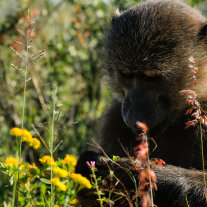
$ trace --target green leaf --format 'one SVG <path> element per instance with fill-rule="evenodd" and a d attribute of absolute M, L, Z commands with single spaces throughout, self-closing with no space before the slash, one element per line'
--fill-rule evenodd
<path fill-rule="evenodd" d="M 119 159 L 121 158 L 118 156 L 113 155 L 113 159 L 112 157 L 113 161 L 117 162 L 116 161 Z"/>
<path fill-rule="evenodd" d="M 50 180 L 44 178 L 40 178 L 40 181 L 46 184 L 51 184 Z"/>

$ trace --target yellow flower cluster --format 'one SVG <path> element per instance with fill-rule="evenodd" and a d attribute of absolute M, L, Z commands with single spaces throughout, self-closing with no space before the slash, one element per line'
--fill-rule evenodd
<path fill-rule="evenodd" d="M 29 144 L 29 146 L 33 147 L 35 150 L 39 148 L 40 146 L 40 141 L 36 138 L 32 138 L 32 139 Z"/>
<path fill-rule="evenodd" d="M 64 165 L 70 164 L 74 166 L 76 165 L 77 161 L 76 157 L 72 155 L 67 154 L 65 158 L 63 158 L 65 159 L 60 162 Z"/>
<path fill-rule="evenodd" d="M 5 159 L 4 164 L 11 166 L 15 166 L 16 168 L 18 165 L 21 170 L 25 168 L 25 165 L 20 163 L 22 162 L 19 161 L 19 159 L 12 157 L 8 157 L 10 158 L 6 158 L 6 161 Z"/>
<path fill-rule="evenodd" d="M 55 204 L 54 207 L 59 207 L 59 205 Z"/>
<path fill-rule="evenodd" d="M 32 138 L 32 137 L 31 133 L 27 130 L 25 129 L 23 130 L 19 128 L 15 127 L 16 128 L 12 128 L 10 132 L 12 135 L 17 136 L 22 136 L 22 140 L 23 142 L 27 142 L 29 145 L 29 146 L 33 147 L 36 151 L 40 146 L 40 141 L 36 138 Z"/>
<path fill-rule="evenodd" d="M 58 167 L 54 167 L 56 168 L 53 168 L 53 171 L 56 175 L 61 177 L 64 178 L 68 176 L 68 172 L 65 170 Z"/>
<path fill-rule="evenodd" d="M 24 129 L 23 131 L 22 129 L 22 141 L 24 142 L 28 142 L 29 144 L 32 140 L 32 136 L 30 132 L 28 130 Z"/>
<path fill-rule="evenodd" d="M 70 177 L 71 178 L 76 182 L 80 184 L 85 186 L 86 188 L 91 189 L 92 187 L 92 186 L 89 180 L 85 177 L 84 177 L 80 174 L 73 173 L 69 175 Z"/>
<path fill-rule="evenodd" d="M 73 205 L 78 203 L 78 200 L 76 199 L 72 199 L 74 200 L 70 201 L 70 204 Z"/>
<path fill-rule="evenodd" d="M 61 182 L 59 178 L 53 178 L 49 181 L 56 186 L 62 191 L 66 191 L 67 190 L 67 186 L 63 183 Z"/>
<path fill-rule="evenodd" d="M 7 165 L 17 166 L 21 163 L 20 162 L 17 158 L 9 157 L 11 158 L 5 158 L 7 159 L 3 162 Z"/>
<path fill-rule="evenodd" d="M 14 127 L 16 128 L 12 128 L 10 132 L 12 135 L 18 136 L 22 136 L 22 130 L 20 128 Z"/>
<path fill-rule="evenodd" d="M 57 164 L 51 156 L 45 155 L 47 156 L 43 156 L 43 157 L 39 159 L 40 162 L 44 164 L 44 163 L 50 165 L 56 166 Z"/>

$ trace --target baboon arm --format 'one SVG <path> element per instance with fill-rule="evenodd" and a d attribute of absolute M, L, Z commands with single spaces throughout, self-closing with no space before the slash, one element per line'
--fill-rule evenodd
<path fill-rule="evenodd" d="M 155 193 L 155 203 L 160 207 L 168 206 L 177 207 L 189 206 L 192 207 L 198 207 L 196 206 L 202 207 L 207 206 L 205 195 L 204 173 L 201 171 L 190 169 L 185 169 L 180 167 L 176 167 L 171 165 L 161 166 L 153 164 L 153 168 L 156 173 L 158 190 Z"/>
<path fill-rule="evenodd" d="M 207 207 L 207 204 L 205 196 L 204 173 L 201 171 L 190 169 L 186 169 L 170 165 L 161 166 L 151 161 L 152 169 L 156 172 L 157 182 L 157 191 L 154 192 L 154 203 L 159 207 Z M 134 188 L 134 184 L 128 173 L 128 169 L 132 166 L 132 162 L 130 158 L 120 158 L 117 162 L 113 162 L 111 159 L 101 156 L 95 152 L 89 151 L 85 151 L 81 156 L 78 162 L 76 169 L 76 173 L 80 173 L 90 179 L 90 171 L 85 163 L 88 161 L 96 161 L 97 173 L 98 176 L 102 176 L 102 180 L 105 180 L 108 184 L 109 175 L 109 171 L 114 171 L 114 173 L 120 180 L 122 184 L 124 184 L 127 190 L 130 190 Z M 94 194 L 86 190 L 81 193 L 79 197 L 81 204 L 83 204 L 83 207 L 88 206 L 92 206 L 91 203 L 94 199 Z M 138 172 L 133 170 L 134 177 L 137 179 Z M 87 201 L 90 203 L 88 205 L 84 205 Z M 121 190 L 122 188 L 121 184 L 120 186 Z M 103 187 L 106 188 L 106 186 Z M 93 205 L 96 206 L 96 204 Z"/>

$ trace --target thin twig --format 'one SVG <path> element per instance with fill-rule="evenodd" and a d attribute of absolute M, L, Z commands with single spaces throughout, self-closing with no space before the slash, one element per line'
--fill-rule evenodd
<path fill-rule="evenodd" d="M 203 143 L 203 139 L 202 128 L 202 124 L 200 120 L 200 131 L 201 145 L 202 158 L 202 162 L 203 174 L 204 182 L 205 192 L 205 196 L 207 202 L 207 191 L 206 180 L 205 165 L 204 156 Z"/>
<path fill-rule="evenodd" d="M 57 145 L 53 151 L 53 154 L 57 149 L 63 142 L 63 140 L 61 140 Z"/>
<path fill-rule="evenodd" d="M 53 150 L 54 134 L 54 126 L 55 122 L 54 124 L 55 120 L 55 109 L 56 99 L 57 87 L 56 87 L 53 93 L 53 100 L 52 115 L 51 131 L 50 149 L 50 154 L 52 159 L 53 157 Z M 52 199 L 53 193 L 53 185 L 51 181 L 51 194 L 50 201 L 51 207 L 53 206 L 53 197 Z M 51 161 L 51 180 L 53 177 L 53 170 L 52 172 L 53 166 Z"/>
<path fill-rule="evenodd" d="M 38 135 L 44 145 L 48 151 L 49 153 L 50 151 L 50 150 L 43 138 L 42 138 L 40 134 L 33 124 L 32 125 L 32 126 L 35 131 Z"/>

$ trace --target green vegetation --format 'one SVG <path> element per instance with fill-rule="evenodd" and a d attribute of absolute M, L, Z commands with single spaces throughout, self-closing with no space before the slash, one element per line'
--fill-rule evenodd
<path fill-rule="evenodd" d="M 61 163 L 66 154 L 78 155 L 81 150 L 86 147 L 88 142 L 97 137 L 97 131 L 101 122 L 100 118 L 104 108 L 108 105 L 111 95 L 102 78 L 101 62 L 105 35 L 114 10 L 119 7 L 121 11 L 137 3 L 139 1 L 131 0 L 81 0 L 1 0 L 0 5 L 0 119 L 0 131 L 1 137 L 0 160 L 3 164 L 7 157 L 21 157 L 21 162 L 26 166 L 22 169 L 20 164 L 9 166 L 2 164 L 0 174 L 0 206 L 14 206 L 16 201 L 12 200 L 17 193 L 14 187 L 19 185 L 21 192 L 21 183 L 15 183 L 14 180 L 22 179 L 21 170 L 33 176 L 33 183 L 32 188 L 41 190 L 46 193 L 40 197 L 42 204 L 38 206 L 50 206 L 50 201 L 45 201 L 48 197 L 46 184 L 50 183 L 49 179 L 45 174 L 49 169 L 52 175 L 52 168 L 41 168 L 40 158 L 48 154 L 58 161 L 58 167 L 66 168 Z M 34 143 L 30 141 L 24 141 L 22 136 L 22 143 L 9 133 L 13 126 L 26 129 L 41 142 L 41 147 L 37 150 Z M 205 1 L 200 0 L 186 0 L 189 4 L 196 5 L 205 12 L 207 8 Z M 25 190 L 25 194 L 19 193 L 20 202 L 21 206 L 26 206 L 26 200 L 21 201 L 26 195 L 34 198 L 38 193 L 28 195 Z M 64 180 L 68 188 L 72 186 L 70 179 Z M 34 162 L 39 167 L 30 173 L 32 167 Z M 75 191 L 70 191 L 74 194 L 71 198 L 75 197 Z M 44 180 L 38 180 L 41 176 Z M 15 193 L 12 194 L 12 187 Z M 56 202 L 52 200 L 52 205 Z M 34 206 L 38 204 L 28 204 Z M 24 108 L 24 116 L 22 112 Z"/>

